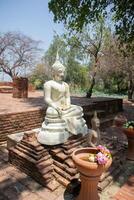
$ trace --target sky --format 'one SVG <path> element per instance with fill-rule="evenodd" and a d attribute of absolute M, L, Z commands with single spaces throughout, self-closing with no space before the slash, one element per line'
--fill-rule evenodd
<path fill-rule="evenodd" d="M 31 37 L 32 39 L 42 41 L 41 45 L 40 47 L 45 50 L 41 52 L 44 53 L 48 48 L 53 38 L 54 32 L 55 30 L 60 36 L 64 31 L 64 27 L 62 23 L 58 24 L 53 22 L 53 16 L 52 12 L 49 12 L 48 5 L 48 0 L 0 0 L 0 32 L 16 31 L 24 34 Z M 5 81 L 11 80 L 9 76 L 3 73 L 1 74 L 0 75 L 0 81 L 3 80 L 7 80 Z"/>
<path fill-rule="evenodd" d="M 53 22 L 53 16 L 52 11 L 50 14 L 48 7 L 48 0 L 0 0 L 0 32 L 15 31 L 21 32 L 26 35 L 31 37 L 36 40 L 40 40 L 44 43 L 42 43 L 42 49 L 47 50 L 53 38 L 54 32 L 55 31 L 59 34 L 63 33 L 64 29 L 64 28 L 63 24 L 57 24 Z"/>

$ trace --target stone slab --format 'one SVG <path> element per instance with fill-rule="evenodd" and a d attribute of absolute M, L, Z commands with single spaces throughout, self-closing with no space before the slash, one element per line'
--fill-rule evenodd
<path fill-rule="evenodd" d="M 7 149 L 8 149 L 15 146 L 17 144 L 21 141 L 24 135 L 24 133 L 38 132 L 36 133 L 38 133 L 40 129 L 41 128 L 36 128 L 38 129 L 33 129 L 29 131 L 26 131 L 13 134 L 7 136 Z"/>

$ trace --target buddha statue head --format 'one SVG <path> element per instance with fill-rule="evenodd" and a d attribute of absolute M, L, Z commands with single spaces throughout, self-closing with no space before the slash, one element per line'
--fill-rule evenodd
<path fill-rule="evenodd" d="M 58 52 L 57 53 L 56 59 L 53 65 L 52 66 L 52 73 L 54 80 L 59 81 L 61 81 L 64 77 L 65 69 L 64 65 L 62 65 L 61 61 L 60 63 Z"/>
<path fill-rule="evenodd" d="M 100 121 L 98 117 L 97 118 L 97 113 L 98 112 L 94 111 L 94 115 L 92 119 L 91 120 L 92 129 L 95 130 L 99 128 L 100 126 Z"/>

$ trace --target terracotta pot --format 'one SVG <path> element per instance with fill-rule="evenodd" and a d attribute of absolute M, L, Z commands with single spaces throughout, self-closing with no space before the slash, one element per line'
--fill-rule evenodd
<path fill-rule="evenodd" d="M 99 151 L 95 148 L 82 148 L 74 151 L 72 157 L 75 164 L 79 172 L 80 172 L 81 186 L 80 192 L 76 200 L 97 200 L 99 199 L 98 190 L 98 183 L 101 175 L 105 170 L 109 168 L 112 162 L 112 161 L 111 157 L 105 165 L 100 165 L 97 163 L 90 162 L 82 159 L 88 157 L 88 154 L 91 153 L 96 153 Z"/>
<path fill-rule="evenodd" d="M 127 157 L 127 159 L 132 160 L 134 161 L 134 129 L 126 128 L 124 128 L 123 131 L 127 137 L 128 141 Z"/>

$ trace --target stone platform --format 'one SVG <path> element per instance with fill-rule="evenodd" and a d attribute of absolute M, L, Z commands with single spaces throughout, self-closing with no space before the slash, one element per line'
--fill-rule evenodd
<path fill-rule="evenodd" d="M 22 171 L 29 175 L 33 178 L 39 183 L 51 190 L 55 190 L 59 183 L 64 186 L 68 186 L 70 182 L 74 180 L 79 179 L 79 175 L 71 157 L 72 152 L 76 149 L 82 147 L 87 147 L 87 138 L 80 135 L 70 137 L 67 142 L 61 145 L 49 146 L 44 146 L 38 143 L 33 135 L 31 140 L 31 133 L 28 137 L 24 135 L 22 141 L 18 142 L 16 146 L 9 148 L 9 161 L 18 168 Z M 106 133 L 102 133 L 101 138 L 102 136 L 101 144 L 107 146 L 111 151 L 113 159 L 113 163 L 109 170 L 102 175 L 99 183 L 98 190 L 102 191 L 119 175 L 123 167 L 125 160 L 126 147 L 126 143 L 120 142 L 116 140 L 118 139 L 107 135 Z M 51 184 L 54 180 L 55 184 Z"/>
<path fill-rule="evenodd" d="M 40 128 L 43 121 L 44 121 L 46 106 L 44 102 L 43 92 L 29 92 L 29 98 L 27 99 L 14 99 L 11 94 L 4 94 L 0 93 L 0 144 L 6 141 L 7 139 L 7 135 L 11 134 L 25 131 L 30 130 L 36 128 Z M 90 126 L 90 122 L 93 115 L 94 110 L 97 110 L 98 116 L 100 119 L 101 125 L 101 129 L 103 129 L 111 125 L 116 114 L 123 111 L 123 103 L 122 99 L 109 98 L 99 97 L 94 97 L 90 99 L 83 97 L 71 97 L 71 102 L 82 107 L 84 111 L 84 117 L 88 126 L 89 129 Z"/>

